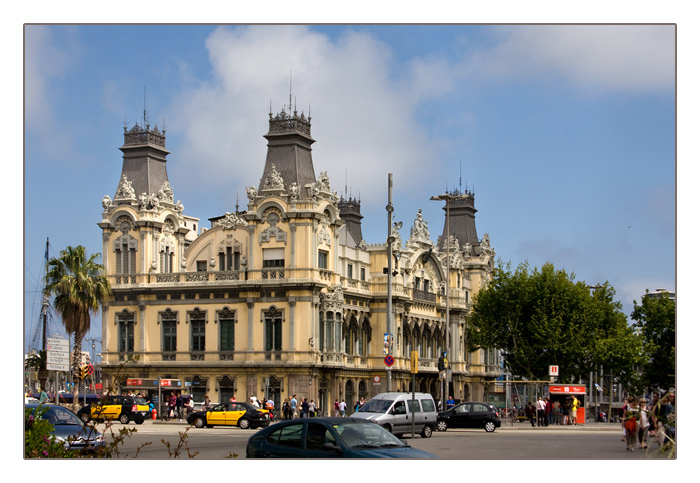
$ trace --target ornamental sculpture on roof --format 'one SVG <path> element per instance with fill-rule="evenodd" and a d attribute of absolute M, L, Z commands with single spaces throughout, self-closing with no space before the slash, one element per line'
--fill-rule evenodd
<path fill-rule="evenodd" d="M 135 191 L 132 185 L 131 181 L 128 180 L 126 175 L 123 175 L 115 196 L 115 200 L 118 199 L 136 199 Z"/>
<path fill-rule="evenodd" d="M 277 172 L 276 167 L 273 163 L 271 166 L 271 171 L 269 175 L 266 179 L 263 188 L 264 190 L 271 189 L 284 189 L 284 181 L 281 175 Z"/>
<path fill-rule="evenodd" d="M 235 213 L 226 212 L 222 220 L 217 221 L 217 226 L 221 226 L 225 230 L 235 230 L 237 226 L 245 227 L 248 225 L 246 220 L 242 218 Z"/>

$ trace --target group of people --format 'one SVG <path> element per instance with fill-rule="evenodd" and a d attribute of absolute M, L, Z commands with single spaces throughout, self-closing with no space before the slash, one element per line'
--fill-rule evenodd
<path fill-rule="evenodd" d="M 172 392 L 168 400 L 168 408 L 164 419 L 178 419 L 181 421 L 189 416 L 194 410 L 194 403 L 192 395 L 184 395 L 179 392 Z"/>
<path fill-rule="evenodd" d="M 313 399 L 309 401 L 308 398 L 298 398 L 295 394 L 290 398 L 285 398 L 285 399 L 282 405 L 282 411 L 283 419 L 286 420 L 300 418 L 316 417 L 318 414 L 318 408 Z"/>
<path fill-rule="evenodd" d="M 621 411 L 621 421 L 623 433 L 622 441 L 626 443 L 626 451 L 635 451 L 638 442 L 641 449 L 648 449 L 648 436 L 652 436 L 654 441 L 661 446 L 662 452 L 667 450 L 675 441 L 675 394 L 671 392 L 659 398 L 659 394 L 655 394 L 650 407 L 646 398 L 627 397 Z"/>
<path fill-rule="evenodd" d="M 577 417 L 580 401 L 574 396 L 570 396 L 562 401 L 556 400 L 552 402 L 549 397 L 539 397 L 536 402 L 530 402 L 525 409 L 525 414 L 532 426 L 567 425 L 578 425 Z"/>

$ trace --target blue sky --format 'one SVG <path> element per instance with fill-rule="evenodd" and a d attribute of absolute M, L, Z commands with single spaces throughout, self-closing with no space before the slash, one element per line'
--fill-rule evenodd
<path fill-rule="evenodd" d="M 395 219 L 404 223 L 404 241 L 418 209 L 422 209 L 433 241 L 442 232 L 442 205 L 428 198 L 461 185 L 475 190 L 478 236 L 488 233 L 498 257 L 515 265 L 526 260 L 537 267 L 548 261 L 590 284 L 611 282 L 628 316 L 645 289 L 676 289 L 676 64 L 675 27 L 670 25 L 477 25 L 189 26 L 43 25 L 24 28 L 24 251 L 25 341 L 31 338 L 39 313 L 38 283 L 47 236 L 53 257 L 68 245 L 85 245 L 90 253 L 101 252 L 101 198 L 114 195 L 120 176 L 124 121 L 130 127 L 143 120 L 144 100 L 151 125 L 165 126 L 169 177 L 176 201 L 181 199 L 187 215 L 206 220 L 246 204 L 245 186 L 258 185 L 265 160 L 268 111 L 278 112 L 289 103 L 291 73 L 293 103 L 311 117 L 316 175 L 327 170 L 334 190 L 361 198 L 365 241 L 378 244 L 386 238 L 387 173 L 393 172 Z M 93 336 L 99 337 L 100 320 L 94 320 Z"/>

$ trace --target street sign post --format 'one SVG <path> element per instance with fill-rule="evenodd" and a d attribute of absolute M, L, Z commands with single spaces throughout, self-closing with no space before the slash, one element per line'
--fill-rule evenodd
<path fill-rule="evenodd" d="M 68 339 L 54 338 L 47 338 L 47 370 L 62 371 L 66 372 L 70 370 L 70 351 Z"/>

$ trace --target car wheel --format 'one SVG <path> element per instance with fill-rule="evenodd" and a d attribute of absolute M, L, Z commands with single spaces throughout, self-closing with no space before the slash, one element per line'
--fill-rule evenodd
<path fill-rule="evenodd" d="M 421 432 L 421 437 L 424 438 L 430 438 L 432 435 L 432 430 L 431 426 L 427 425 L 425 426 L 424 426 Z"/>
<path fill-rule="evenodd" d="M 241 418 L 238 423 L 239 427 L 242 429 L 249 429 L 250 427 L 250 423 L 247 419 L 243 418 Z"/>
<path fill-rule="evenodd" d="M 134 422 L 138 425 L 143 424 L 144 420 L 137 420 Z"/>
<path fill-rule="evenodd" d="M 442 420 L 437 422 L 437 430 L 442 432 L 447 430 L 447 425 L 446 421 Z"/>
<path fill-rule="evenodd" d="M 202 428 L 205 426 L 205 422 L 203 418 L 196 418 L 194 422 L 194 426 L 197 428 Z"/>
<path fill-rule="evenodd" d="M 386 423 L 383 427 L 385 430 L 391 433 L 392 431 L 391 425 L 387 424 Z"/>
<path fill-rule="evenodd" d="M 491 432 L 495 431 L 496 427 L 494 422 L 490 421 L 487 421 L 484 426 L 485 431 L 487 432 Z"/>
<path fill-rule="evenodd" d="M 80 415 L 81 420 L 85 423 L 87 423 L 90 421 L 90 417 L 88 413 L 84 413 Z"/>
<path fill-rule="evenodd" d="M 126 414 L 122 414 L 121 416 L 120 414 L 119 421 L 123 424 L 128 424 L 130 421 L 130 417 Z"/>

